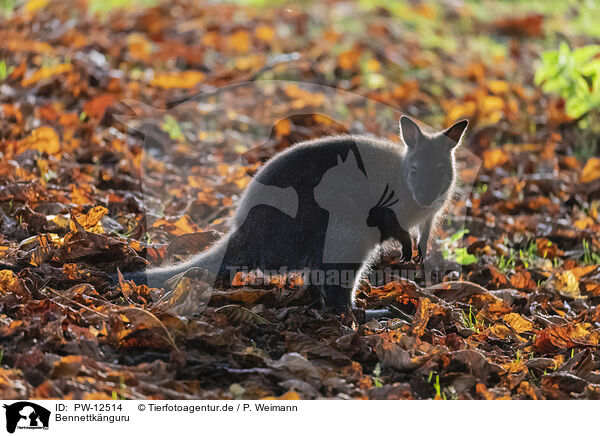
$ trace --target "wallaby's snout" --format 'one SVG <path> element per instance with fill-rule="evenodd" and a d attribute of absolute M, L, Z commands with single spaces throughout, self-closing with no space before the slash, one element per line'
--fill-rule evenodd
<path fill-rule="evenodd" d="M 418 205 L 424 207 L 430 207 L 444 194 L 446 189 L 449 185 L 448 181 L 439 179 L 439 175 L 432 174 L 431 176 L 417 183 L 417 189 L 411 190 L 413 198 Z"/>

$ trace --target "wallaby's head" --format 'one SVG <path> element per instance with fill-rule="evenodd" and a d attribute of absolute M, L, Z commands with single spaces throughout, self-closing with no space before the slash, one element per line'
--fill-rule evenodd
<path fill-rule="evenodd" d="M 444 131 L 433 134 L 424 133 L 413 119 L 403 115 L 400 120 L 400 131 L 403 140 L 407 146 L 407 150 L 402 171 L 402 175 L 415 201 L 420 205 L 425 207 L 434 205 L 437 200 L 442 199 L 453 185 L 456 175 L 454 152 L 455 147 L 459 144 L 468 124 L 467 120 L 459 121 Z"/>

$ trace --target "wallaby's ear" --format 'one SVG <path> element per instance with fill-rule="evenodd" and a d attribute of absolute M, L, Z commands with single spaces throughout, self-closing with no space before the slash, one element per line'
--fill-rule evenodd
<path fill-rule="evenodd" d="M 337 165 L 341 165 L 345 162 L 342 159 L 341 155 L 339 153 L 337 156 Z"/>
<path fill-rule="evenodd" d="M 411 118 L 407 116 L 403 115 L 400 119 L 400 134 L 403 140 L 409 148 L 415 147 L 419 142 L 423 135 L 419 127 L 415 121 Z"/>
<path fill-rule="evenodd" d="M 468 125 L 468 120 L 462 120 L 457 122 L 443 132 L 444 135 L 452 141 L 450 145 L 452 149 L 459 143 Z"/>

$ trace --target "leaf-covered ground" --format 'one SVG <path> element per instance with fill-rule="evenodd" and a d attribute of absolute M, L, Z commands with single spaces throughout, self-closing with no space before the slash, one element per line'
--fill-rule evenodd
<path fill-rule="evenodd" d="M 0 398 L 152 398 L 173 399 L 254 398 L 497 399 L 599 398 L 600 282 L 600 164 L 597 140 L 565 113 L 565 101 L 534 86 L 535 65 L 544 50 L 554 50 L 561 39 L 577 47 L 596 41 L 587 24 L 591 12 L 549 1 L 557 10 L 531 11 L 510 2 L 459 3 L 322 1 L 300 7 L 260 7 L 185 1 L 91 14 L 85 1 L 31 0 L 2 15 L 0 29 Z M 226 220 L 262 159 L 299 140 L 344 130 L 322 115 L 293 116 L 276 125 L 268 142 L 260 147 L 241 126 L 236 133 L 204 130 L 189 131 L 170 115 L 151 113 L 153 140 L 178 152 L 156 160 L 142 158 L 143 138 L 114 119 L 115 114 L 133 115 L 125 99 L 166 110 L 207 89 L 259 78 L 307 81 L 350 91 L 407 112 L 438 128 L 464 116 L 472 121 L 464 147 L 484 160 L 469 200 L 464 218 L 450 212 L 448 226 L 431 245 L 461 273 L 448 273 L 445 284 L 426 287 L 401 279 L 375 285 L 363 284 L 356 310 L 339 317 L 312 310 L 302 285 L 284 277 L 266 286 L 254 286 L 252 277 L 238 277 L 232 288 L 215 291 L 208 307 L 197 317 L 183 321 L 153 303 L 160 291 L 124 281 L 112 287 L 108 275 L 163 261 L 209 243 L 226 228 Z M 169 180 L 174 200 L 155 210 L 142 203 L 140 172 L 144 163 Z M 291 86 L 282 99 L 294 109 L 310 114 L 321 104 L 319 96 Z M 181 176 L 182 156 L 201 143 L 210 143 L 208 165 Z M 396 307 L 396 319 L 365 322 L 364 308 Z M 243 127 L 264 121 L 257 107 L 256 118 L 239 120 Z M 468 233 L 452 231 L 452 220 L 464 221 Z M 238 159 L 249 149 L 260 153 L 256 158 Z M 363 117 L 365 130 L 376 131 Z M 392 255 L 383 264 L 395 264 Z"/>

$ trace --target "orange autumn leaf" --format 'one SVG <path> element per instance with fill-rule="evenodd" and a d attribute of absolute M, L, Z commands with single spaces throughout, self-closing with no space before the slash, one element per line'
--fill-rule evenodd
<path fill-rule="evenodd" d="M 5 270 L 0 270 L 0 294 L 13 293 L 19 295 L 23 293 L 24 291 L 22 283 L 13 271 L 4 269 Z"/>
<path fill-rule="evenodd" d="M 59 137 L 52 127 L 43 126 L 45 127 L 40 127 L 32 131 L 30 135 L 19 142 L 18 147 L 19 153 L 28 149 L 32 149 L 51 154 L 58 154 L 61 149 Z"/>
<path fill-rule="evenodd" d="M 590 217 L 586 217 L 575 221 L 574 224 L 575 227 L 580 230 L 585 230 L 595 225 L 596 225 L 596 221 Z"/>
<path fill-rule="evenodd" d="M 97 97 L 87 102 L 84 106 L 84 111 L 89 117 L 94 118 L 101 119 L 103 118 L 108 107 L 112 105 L 115 101 L 115 99 L 112 95 L 108 94 L 104 94 Z"/>
<path fill-rule="evenodd" d="M 567 271 L 557 272 L 554 276 L 552 283 L 556 289 L 563 297 L 574 298 L 581 298 L 579 286 L 579 280 L 572 270 L 565 270 Z"/>
<path fill-rule="evenodd" d="M 501 324 L 497 324 L 489 327 L 484 333 L 492 334 L 494 336 L 500 339 L 505 339 L 512 335 L 514 335 L 509 328 Z"/>
<path fill-rule="evenodd" d="M 49 2 L 49 0 L 29 0 L 25 3 L 24 7 L 25 11 L 29 12 L 33 12 L 40 9 L 44 8 Z"/>
<path fill-rule="evenodd" d="M 88 186 L 80 186 L 73 183 L 71 194 L 71 200 L 75 205 L 82 206 L 92 203 L 92 197 L 91 188 Z"/>
<path fill-rule="evenodd" d="M 343 52 L 339 55 L 339 59 L 338 61 L 341 68 L 350 70 L 356 67 L 361 56 L 361 52 L 357 50 L 350 50 Z"/>
<path fill-rule="evenodd" d="M 595 157 L 591 157 L 586 163 L 581 174 L 579 181 L 582 183 L 588 183 L 594 181 L 600 177 L 600 158 Z"/>
<path fill-rule="evenodd" d="M 301 399 L 298 393 L 294 391 L 289 391 L 284 394 L 278 397 L 271 396 L 263 397 L 262 400 L 299 400 Z"/>
<path fill-rule="evenodd" d="M 514 312 L 508 314 L 503 317 L 503 321 L 507 324 L 517 333 L 523 333 L 532 331 L 533 327 L 533 323 L 527 320 L 519 314 Z"/>
<path fill-rule="evenodd" d="M 527 371 L 527 367 L 525 365 L 522 360 L 516 360 L 502 365 L 502 367 L 509 373 L 518 373 Z"/>
<path fill-rule="evenodd" d="M 127 41 L 130 55 L 133 59 L 141 61 L 148 61 L 152 53 L 152 44 L 143 34 L 137 33 L 133 33 L 128 36 Z"/>
<path fill-rule="evenodd" d="M 494 80 L 490 80 L 487 84 L 487 85 L 491 92 L 495 94 L 500 94 L 505 92 L 509 90 L 509 85 L 506 81 Z"/>
<path fill-rule="evenodd" d="M 291 124 L 289 120 L 290 119 L 283 119 L 276 123 L 275 128 L 276 135 L 279 137 L 285 136 L 290 134 L 291 130 Z"/>
<path fill-rule="evenodd" d="M 184 215 L 173 222 L 165 219 L 160 219 L 154 222 L 152 225 L 153 228 L 162 228 L 168 232 L 173 235 L 178 236 L 188 233 L 195 233 L 200 231 L 200 229 L 191 219 L 188 215 Z"/>
<path fill-rule="evenodd" d="M 248 32 L 240 30 L 231 35 L 229 38 L 229 43 L 232 48 L 236 51 L 241 52 L 248 52 L 250 45 L 250 38 Z"/>
<path fill-rule="evenodd" d="M 151 85 L 162 88 L 167 89 L 179 88 L 182 89 L 189 89 L 194 87 L 204 79 L 205 75 L 199 71 L 189 70 L 180 72 L 159 74 L 151 81 Z"/>
<path fill-rule="evenodd" d="M 520 271 L 510 278 L 510 282 L 512 286 L 518 289 L 535 289 L 538 285 L 532 280 L 531 273 L 527 271 L 523 272 L 524 271 Z"/>
<path fill-rule="evenodd" d="M 274 40 L 275 32 L 273 28 L 269 26 L 258 26 L 255 30 L 255 32 L 256 38 L 267 42 Z"/>
<path fill-rule="evenodd" d="M 65 73 L 72 70 L 72 64 L 60 64 L 54 66 L 41 68 L 29 76 L 24 78 L 21 82 L 21 86 L 25 87 L 29 86 L 47 78 Z"/>
<path fill-rule="evenodd" d="M 588 265 L 586 266 L 573 268 L 570 270 L 577 279 L 580 279 L 585 276 L 597 270 L 599 266 L 595 265 Z"/>
<path fill-rule="evenodd" d="M 483 155 L 484 165 L 485 169 L 491 169 L 502 165 L 508 161 L 508 156 L 506 152 L 499 148 L 495 148 L 497 149 L 486 150 Z"/>
<path fill-rule="evenodd" d="M 88 211 L 88 213 L 84 215 L 76 215 L 77 221 L 86 230 L 92 230 L 96 227 L 100 220 L 104 215 L 108 213 L 108 209 L 102 206 L 96 206 Z M 75 231 L 76 230 L 75 226 L 73 222 L 70 223 L 71 231 Z M 99 229 L 94 230 L 102 230 L 101 225 Z"/>

